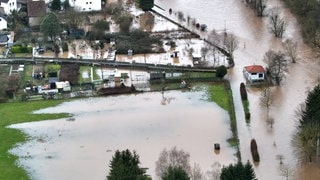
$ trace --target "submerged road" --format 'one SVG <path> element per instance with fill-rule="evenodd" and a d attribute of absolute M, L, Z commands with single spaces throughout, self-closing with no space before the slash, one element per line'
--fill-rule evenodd
<path fill-rule="evenodd" d="M 211 72 L 211 73 L 215 72 L 215 69 L 211 67 L 202 67 L 180 66 L 172 65 L 170 64 L 166 65 L 146 63 L 134 63 L 114 61 L 101 60 L 87 59 L 81 59 L 59 58 L 28 58 L 24 57 L 26 58 L 8 58 L 0 59 L 0 64 L 36 64 L 53 63 L 57 64 L 72 63 L 83 65 L 92 66 L 103 67 L 120 68 L 124 68 L 128 69 L 132 68 L 137 69 L 149 71 L 164 71 L 185 72 Z"/>

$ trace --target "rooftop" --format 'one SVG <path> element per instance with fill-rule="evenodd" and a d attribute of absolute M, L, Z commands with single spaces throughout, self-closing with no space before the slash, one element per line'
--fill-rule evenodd
<path fill-rule="evenodd" d="M 246 71 L 250 73 L 254 73 L 265 72 L 265 68 L 264 70 L 263 66 L 259 65 L 252 65 L 250 66 L 246 66 L 244 67 Z"/>

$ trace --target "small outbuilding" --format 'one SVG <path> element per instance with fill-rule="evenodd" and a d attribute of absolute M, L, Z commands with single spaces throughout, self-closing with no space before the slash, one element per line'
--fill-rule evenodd
<path fill-rule="evenodd" d="M 265 79 L 265 72 L 266 72 L 264 68 L 262 67 L 264 66 L 258 65 L 252 65 L 250 66 L 245 66 L 243 69 L 244 76 L 245 76 L 247 80 L 251 83 L 264 81 Z"/>

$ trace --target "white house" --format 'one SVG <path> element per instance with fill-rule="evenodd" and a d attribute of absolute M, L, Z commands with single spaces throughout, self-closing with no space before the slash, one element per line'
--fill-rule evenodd
<path fill-rule="evenodd" d="M 73 6 L 75 10 L 84 12 L 93 11 L 100 11 L 102 9 L 101 4 L 101 0 L 69 0 L 69 3 L 72 8 Z"/>
<path fill-rule="evenodd" d="M 4 15 L 0 13 L 0 30 L 7 29 L 7 21 Z"/>
<path fill-rule="evenodd" d="M 5 14 L 12 14 L 10 13 L 14 10 L 17 10 L 18 6 L 17 4 L 17 0 L 0 0 L 0 6 L 3 10 Z"/>
<path fill-rule="evenodd" d="M 243 69 L 243 71 L 244 75 L 250 83 L 262 81 L 266 80 L 265 79 L 265 68 L 264 70 L 263 66 L 259 65 L 252 65 L 250 66 L 245 66 Z"/>

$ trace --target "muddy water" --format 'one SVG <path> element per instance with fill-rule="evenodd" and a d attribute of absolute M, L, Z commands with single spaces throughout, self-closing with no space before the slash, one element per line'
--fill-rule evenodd
<path fill-rule="evenodd" d="M 319 65 L 308 47 L 302 41 L 297 24 L 296 20 L 280 1 L 276 0 L 269 0 L 267 7 L 269 10 L 276 7 L 280 8 L 280 13 L 286 20 L 288 24 L 283 40 L 274 38 L 268 30 L 268 18 L 257 18 L 251 10 L 241 0 L 200 0 L 196 1 L 190 0 L 156 0 L 155 3 L 165 9 L 162 13 L 172 18 L 175 18 L 174 13 L 170 16 L 167 9 L 172 8 L 173 12 L 181 11 L 185 16 L 189 16 L 196 19 L 200 24 L 204 23 L 208 26 L 208 30 L 226 31 L 235 34 L 239 40 L 239 46 L 235 53 L 235 67 L 229 71 L 228 77 L 232 86 L 237 117 L 242 159 L 244 161 L 248 160 L 252 161 L 250 150 L 250 140 L 254 137 L 257 141 L 261 159 L 260 164 L 255 165 L 255 170 L 259 179 L 285 179 L 280 175 L 279 168 L 279 160 L 275 157 L 280 154 L 284 156 L 284 163 L 290 166 L 292 176 L 289 178 L 298 179 L 320 179 L 320 171 L 319 167 L 310 167 L 310 165 L 302 167 L 298 166 L 290 145 L 291 137 L 294 132 L 295 120 L 295 111 L 298 107 L 300 103 L 304 102 L 307 92 L 318 82 L 319 70 Z M 262 60 L 264 53 L 270 49 L 277 50 L 282 50 L 282 42 L 286 39 L 292 39 L 298 43 L 299 61 L 294 64 L 290 64 L 286 75 L 286 79 L 280 87 L 274 87 L 273 91 L 275 99 L 270 111 L 270 115 L 275 121 L 272 129 L 265 120 L 266 114 L 265 109 L 259 105 L 261 89 L 247 86 L 250 104 L 251 120 L 250 125 L 246 124 L 240 97 L 239 88 L 240 83 L 245 81 L 242 72 L 243 66 L 257 64 L 265 65 Z M 205 33 L 201 36 L 206 37 Z"/>
<path fill-rule="evenodd" d="M 84 180 L 89 179 L 104 179 L 109 169 L 108 165 L 116 149 L 125 149 L 136 150 L 139 155 L 143 167 L 149 168 L 147 173 L 154 177 L 155 164 L 161 151 L 165 148 L 169 149 L 175 146 L 190 153 L 190 164 L 198 163 L 204 172 L 209 171 L 212 164 L 219 162 L 226 165 L 237 161 L 234 155 L 235 151 L 225 140 L 231 136 L 228 113 L 212 102 L 208 102 L 206 93 L 202 91 L 191 92 L 169 91 L 162 96 L 161 92 L 132 95 L 83 99 L 64 103 L 57 107 L 41 110 L 36 113 L 52 112 L 50 113 L 67 112 L 74 114 L 74 119 L 64 119 L 14 125 L 12 127 L 21 129 L 32 136 L 31 141 L 12 150 L 12 153 L 20 155 L 19 164 L 23 165 L 30 173 L 33 179 L 39 180 L 72 179 Z M 212 146 L 216 142 L 221 143 L 221 153 L 216 155 Z"/>

